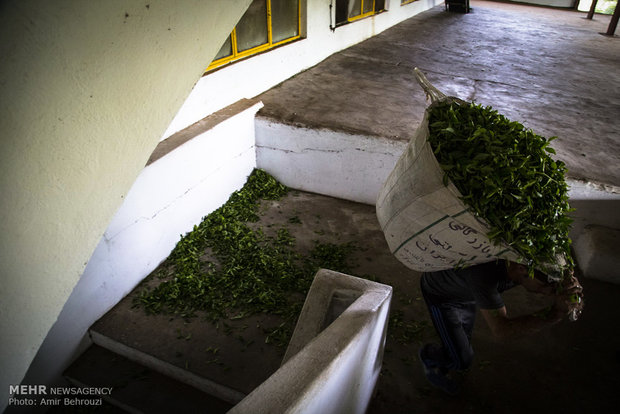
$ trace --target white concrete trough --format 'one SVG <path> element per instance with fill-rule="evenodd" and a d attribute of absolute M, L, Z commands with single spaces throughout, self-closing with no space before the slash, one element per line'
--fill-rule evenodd
<path fill-rule="evenodd" d="M 355 413 L 364 414 L 371 400 L 382 364 L 392 290 L 389 286 L 321 268 L 316 274 L 281 366 L 277 371 L 231 410 L 228 414 L 257 413 Z"/>
<path fill-rule="evenodd" d="M 616 187 L 604 186 L 569 179 L 569 203 L 575 210 L 571 215 L 574 221 L 569 235 L 573 242 L 574 257 L 581 273 L 584 277 L 612 283 L 620 284 L 620 222 L 620 189 Z"/>

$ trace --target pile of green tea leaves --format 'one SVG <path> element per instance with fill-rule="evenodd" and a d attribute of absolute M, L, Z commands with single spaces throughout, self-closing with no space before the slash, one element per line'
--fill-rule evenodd
<path fill-rule="evenodd" d="M 166 261 L 161 265 L 157 275 L 162 281 L 153 289 L 144 288 L 134 301 L 134 305 L 142 307 L 149 313 L 175 314 L 185 318 L 192 318 L 199 310 L 209 321 L 216 322 L 224 318 L 238 319 L 252 314 L 265 313 L 282 316 L 285 322 L 279 329 L 285 331 L 281 342 L 287 342 L 315 273 L 321 267 L 343 272 L 349 271 L 346 261 L 354 246 L 347 244 L 315 243 L 314 249 L 305 257 L 295 250 L 295 240 L 285 225 L 277 229 L 274 236 L 267 236 L 261 228 L 253 229 L 247 223 L 259 221 L 259 205 L 261 200 L 278 200 L 290 191 L 264 171 L 255 168 L 242 189 L 234 193 L 224 205 L 207 216 L 193 230 L 182 237 Z M 207 251 L 218 260 L 212 261 L 205 259 Z"/>
<path fill-rule="evenodd" d="M 571 220 L 568 216 L 570 210 L 565 179 L 566 168 L 563 162 L 554 160 L 548 155 L 556 153 L 549 145 L 554 138 L 546 139 L 536 134 L 519 123 L 511 121 L 491 108 L 479 105 L 442 102 L 429 108 L 429 142 L 444 173 L 444 184 L 451 180 L 462 195 L 462 200 L 474 214 L 483 219 L 490 226 L 489 239 L 496 244 L 504 243 L 510 246 L 526 259 L 532 269 L 541 264 L 557 262 L 556 256 L 564 256 L 570 269 L 573 265 L 570 250 L 571 241 L 568 236 Z"/>

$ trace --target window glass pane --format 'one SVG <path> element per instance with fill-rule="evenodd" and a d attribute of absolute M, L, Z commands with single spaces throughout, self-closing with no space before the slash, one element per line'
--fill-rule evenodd
<path fill-rule="evenodd" d="M 336 0 L 336 24 L 341 24 L 347 22 L 348 16 L 348 0 Z"/>
<path fill-rule="evenodd" d="M 375 5 L 374 10 L 376 11 L 380 11 L 385 9 L 385 0 L 375 0 Z"/>
<path fill-rule="evenodd" d="M 288 38 L 293 37 L 298 35 L 298 6 L 299 0 L 271 0 L 272 28 L 272 42 L 275 43 Z"/>
<path fill-rule="evenodd" d="M 232 44 L 231 37 L 230 34 L 215 57 L 214 60 L 216 60 L 232 55 Z"/>
<path fill-rule="evenodd" d="M 268 42 L 267 21 L 267 15 L 266 0 L 254 0 L 239 22 L 236 27 L 238 53 L 244 51 Z"/>
<path fill-rule="evenodd" d="M 349 0 L 349 11 L 348 15 L 350 19 L 352 17 L 359 16 L 361 13 L 361 0 Z"/>
<path fill-rule="evenodd" d="M 372 11 L 373 11 L 374 5 L 374 1 L 372 0 L 363 0 L 363 13 L 368 13 Z"/>

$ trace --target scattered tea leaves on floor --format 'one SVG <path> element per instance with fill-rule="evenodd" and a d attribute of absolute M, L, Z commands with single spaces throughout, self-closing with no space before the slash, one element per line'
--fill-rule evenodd
<path fill-rule="evenodd" d="M 342 272 L 348 271 L 347 257 L 353 248 L 352 244 L 316 243 L 308 256 L 301 255 L 295 248 L 296 241 L 286 226 L 277 228 L 274 236 L 267 236 L 261 228 L 253 229 L 246 223 L 259 221 L 258 209 L 260 200 L 278 200 L 290 191 L 264 171 L 257 169 L 252 172 L 243 188 L 233 194 L 224 205 L 207 216 L 190 232 L 183 236 L 159 271 L 160 283 L 152 289 L 143 289 L 133 303 L 151 313 L 170 313 L 189 319 L 199 311 L 212 321 L 239 319 L 253 314 L 266 313 L 282 316 L 283 323 L 266 331 L 266 342 L 282 346 L 287 344 L 315 273 L 320 267 Z M 205 253 L 208 249 L 217 260 L 212 262 L 205 259 Z M 292 217 L 287 224 L 294 225 L 301 221 Z M 225 322 L 220 325 L 226 331 L 228 326 Z"/>

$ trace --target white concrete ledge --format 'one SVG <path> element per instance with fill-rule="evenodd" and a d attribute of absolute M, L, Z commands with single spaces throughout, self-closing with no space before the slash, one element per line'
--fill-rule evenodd
<path fill-rule="evenodd" d="M 164 375 L 176 380 L 182 383 L 190 385 L 204 392 L 209 395 L 216 397 L 229 403 L 234 404 L 242 400 L 245 396 L 245 394 L 202 377 L 182 368 L 126 345 L 99 333 L 95 331 L 91 331 L 92 341 L 96 344 L 115 353 Z"/>
<path fill-rule="evenodd" d="M 618 247 L 620 243 L 620 190 L 616 187 L 599 185 L 580 181 L 568 180 L 569 188 L 569 203 L 575 210 L 571 215 L 573 222 L 570 233 L 575 259 L 579 269 L 584 277 L 613 283 L 620 284 L 620 251 Z"/>
<path fill-rule="evenodd" d="M 352 413 L 364 414 L 372 397 L 382 363 L 392 292 L 392 287 L 329 270 L 321 269 L 316 275 L 307 297 L 281 368 L 231 410 L 229 414 L 252 413 Z M 339 312 L 348 302 L 353 302 L 338 316 Z"/>
<path fill-rule="evenodd" d="M 584 230 L 574 244 L 575 255 L 581 271 L 585 277 L 591 278 L 613 283 L 620 284 L 620 257 L 619 253 L 620 239 L 620 230 L 601 226 L 589 225 Z"/>
<path fill-rule="evenodd" d="M 382 137 L 357 135 L 344 132 L 322 129 L 312 129 L 279 123 L 258 115 L 256 119 L 257 166 L 267 171 L 284 184 L 293 188 L 363 203 L 374 205 L 380 188 L 407 145 L 406 141 L 396 141 Z"/>

